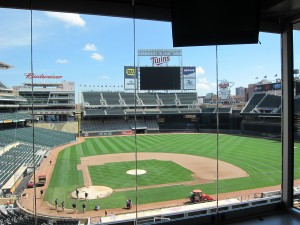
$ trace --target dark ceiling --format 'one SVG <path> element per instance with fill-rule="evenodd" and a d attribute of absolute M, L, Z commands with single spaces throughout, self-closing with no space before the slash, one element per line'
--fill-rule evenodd
<path fill-rule="evenodd" d="M 187 0 L 183 1 L 179 0 L 75 0 L 0 0 L 0 7 L 6 8 L 25 9 L 42 10 L 46 11 L 67 12 L 86 14 L 111 16 L 163 21 L 172 22 L 172 6 L 176 3 L 185 4 L 193 10 L 194 5 L 197 1 L 197 7 L 203 8 L 210 7 L 208 10 L 212 11 L 214 7 L 218 7 L 218 4 L 225 0 Z M 286 20 L 294 21 L 300 18 L 300 0 L 257 0 L 259 3 L 259 30 L 264 32 L 281 33 L 282 29 L 281 25 L 281 21 Z M 185 15 L 190 12 L 182 9 L 182 14 Z M 227 2 L 236 1 L 237 0 L 226 0 Z M 243 8 L 239 10 L 245 10 L 245 6 Z M 213 12 L 211 16 L 215 16 Z M 242 2 L 245 0 L 239 0 Z"/>

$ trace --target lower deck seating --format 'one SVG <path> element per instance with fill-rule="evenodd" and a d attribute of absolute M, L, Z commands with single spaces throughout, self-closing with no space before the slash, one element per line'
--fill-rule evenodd
<path fill-rule="evenodd" d="M 37 216 L 37 218 L 30 214 L 26 213 L 22 211 L 18 208 L 8 209 L 2 209 L 4 208 L 0 209 L 0 224 L 11 225 L 32 225 L 30 224 L 45 225 L 52 224 L 52 225 L 56 224 L 65 225 L 79 225 L 79 220 L 73 219 L 53 218 L 49 217 Z M 37 223 L 34 222 L 37 221 Z"/>

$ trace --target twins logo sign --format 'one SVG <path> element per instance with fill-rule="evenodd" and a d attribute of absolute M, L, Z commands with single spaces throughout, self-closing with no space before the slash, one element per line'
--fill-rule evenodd
<path fill-rule="evenodd" d="M 151 57 L 150 60 L 152 61 L 152 65 L 157 65 L 157 66 L 161 65 L 170 61 L 170 56 L 162 56 L 158 57 Z"/>

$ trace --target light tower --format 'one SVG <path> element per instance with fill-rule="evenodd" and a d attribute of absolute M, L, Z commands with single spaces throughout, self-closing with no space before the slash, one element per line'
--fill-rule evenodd
<path fill-rule="evenodd" d="M 226 80 L 221 80 L 220 82 L 219 80 L 218 89 L 218 96 L 219 102 L 232 102 L 233 100 L 232 95 L 231 97 L 231 92 L 230 88 L 234 85 L 234 82 L 230 82 Z"/>

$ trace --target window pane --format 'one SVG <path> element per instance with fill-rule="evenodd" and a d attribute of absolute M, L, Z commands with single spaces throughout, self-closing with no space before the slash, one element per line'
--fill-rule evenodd
<path fill-rule="evenodd" d="M 220 133 L 219 140 L 219 184 L 218 188 L 220 201 L 229 198 L 235 201 L 239 201 L 248 202 L 258 198 L 271 197 L 280 197 L 281 181 L 281 86 L 280 47 L 280 36 L 272 34 L 260 33 L 260 44 L 223 46 L 219 47 L 219 58 L 218 62 L 219 74 L 218 84 L 219 90 L 219 129 Z"/>
<path fill-rule="evenodd" d="M 299 55 L 298 53 L 300 48 L 299 41 L 298 41 L 300 36 L 299 27 L 299 23 L 295 23 L 297 24 L 294 24 L 293 39 L 294 63 L 294 96 L 294 207 L 298 209 L 300 209 L 300 198 L 299 194 L 300 190 L 300 182 L 299 184 L 300 170 L 299 166 L 300 160 L 299 162 L 300 158 L 299 131 L 298 124 L 299 124 L 298 119 L 300 102 L 298 101 L 298 97 L 300 93 L 300 88 L 299 83 L 300 85 L 299 72 L 299 64 L 300 60 Z"/>
<path fill-rule="evenodd" d="M 205 204 L 216 205 L 213 200 L 216 193 L 216 185 L 217 169 L 216 153 L 215 114 L 211 113 L 209 107 L 203 104 L 205 94 L 215 92 L 216 88 L 215 75 L 215 58 L 214 47 L 205 47 L 173 48 L 171 24 L 164 22 L 136 20 L 136 60 L 139 71 L 137 95 L 142 104 L 136 108 L 143 110 L 144 114 L 137 115 L 137 131 L 148 135 L 137 135 L 137 169 L 147 172 L 137 176 L 137 196 L 139 216 L 152 215 L 148 222 L 153 221 L 153 216 L 157 217 L 155 221 L 165 220 L 195 215 L 200 215 Z M 156 124 L 157 130 L 151 129 L 149 120 Z M 143 223 L 147 218 L 137 221 Z M 147 209 L 153 211 L 142 212 Z M 189 214 L 192 209 L 193 213 Z"/>

